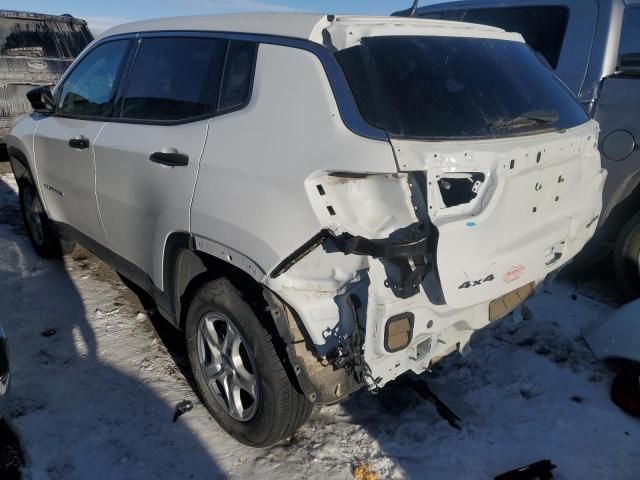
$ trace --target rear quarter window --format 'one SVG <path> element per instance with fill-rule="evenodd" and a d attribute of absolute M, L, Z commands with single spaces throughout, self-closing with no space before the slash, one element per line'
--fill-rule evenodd
<path fill-rule="evenodd" d="M 459 9 L 448 11 L 420 14 L 422 18 L 456 21 L 488 25 L 503 29 L 510 32 L 518 32 L 533 49 L 541 54 L 553 69 L 557 68 L 567 28 L 569 17 L 569 9 L 561 6 L 532 6 L 530 7 L 507 7 L 476 9 Z"/>
<path fill-rule="evenodd" d="M 230 44 L 225 65 L 218 107 L 219 113 L 223 113 L 238 109 L 245 105 L 250 98 L 253 81 L 258 44 L 250 42 L 232 41 Z"/>

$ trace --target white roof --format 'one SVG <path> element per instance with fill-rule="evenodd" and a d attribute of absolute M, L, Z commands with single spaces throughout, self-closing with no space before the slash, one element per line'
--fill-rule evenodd
<path fill-rule="evenodd" d="M 323 31 L 327 30 L 335 47 L 341 49 L 357 43 L 361 37 L 387 35 L 424 35 L 476 37 L 523 41 L 519 34 L 507 33 L 502 30 L 492 27 L 467 23 L 398 17 L 330 16 L 323 14 L 296 13 L 250 13 L 242 14 L 187 16 L 140 21 L 117 26 L 105 32 L 102 37 L 129 33 L 163 31 L 202 31 L 247 33 L 263 35 L 271 35 L 309 40 L 323 44 Z"/>

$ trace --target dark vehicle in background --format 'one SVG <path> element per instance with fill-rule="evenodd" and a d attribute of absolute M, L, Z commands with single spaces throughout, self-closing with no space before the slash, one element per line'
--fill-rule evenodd
<path fill-rule="evenodd" d="M 640 297 L 640 0 L 469 0 L 439 4 L 418 8 L 414 14 L 422 18 L 458 21 L 489 25 L 522 34 L 525 40 L 556 73 L 601 126 L 600 145 L 603 166 L 609 173 L 604 192 L 604 207 L 601 215 L 599 231 L 582 258 L 591 259 L 605 253 L 614 252 L 614 260 L 618 277 L 627 297 Z M 410 15 L 412 9 L 394 15 Z"/>
<path fill-rule="evenodd" d="M 9 386 L 10 369 L 10 365 L 8 347 L 6 337 L 0 324 L 0 418 L 2 417 L 3 411 L 3 398 L 6 394 Z"/>
<path fill-rule="evenodd" d="M 25 94 L 34 87 L 55 85 L 74 58 L 94 39 L 85 21 L 68 15 L 49 15 L 24 12 L 0 10 L 0 145 L 6 144 L 5 137 L 17 117 L 32 112 L 31 106 Z"/>

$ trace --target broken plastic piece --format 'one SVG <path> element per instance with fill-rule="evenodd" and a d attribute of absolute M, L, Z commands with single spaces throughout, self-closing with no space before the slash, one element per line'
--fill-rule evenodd
<path fill-rule="evenodd" d="M 175 414 L 174 412 L 173 422 L 176 423 L 179 417 L 193 409 L 193 405 L 191 401 L 187 400 L 183 400 L 176 405 Z"/>
<path fill-rule="evenodd" d="M 549 460 L 543 460 L 527 466 L 518 468 L 495 477 L 495 480 L 551 480 L 554 478 L 552 472 L 553 469 L 558 468 Z"/>
<path fill-rule="evenodd" d="M 421 232 L 418 224 L 410 225 L 406 230 L 406 238 L 398 240 L 392 239 L 377 239 L 373 240 L 358 236 L 353 236 L 349 234 L 345 234 L 339 237 L 333 237 L 334 242 L 345 254 L 366 255 L 376 258 L 408 258 L 425 255 L 428 236 Z"/>

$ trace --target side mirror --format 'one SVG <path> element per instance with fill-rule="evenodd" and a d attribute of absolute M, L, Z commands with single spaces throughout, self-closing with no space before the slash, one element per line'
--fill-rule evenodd
<path fill-rule="evenodd" d="M 44 86 L 42 87 L 38 87 L 28 91 L 26 95 L 34 111 L 40 113 L 53 113 L 55 109 L 55 103 L 49 87 Z"/>

